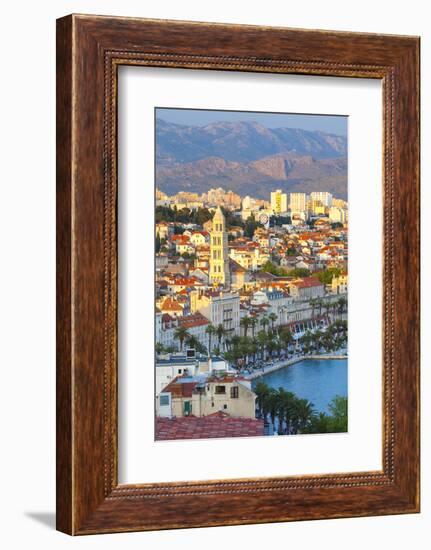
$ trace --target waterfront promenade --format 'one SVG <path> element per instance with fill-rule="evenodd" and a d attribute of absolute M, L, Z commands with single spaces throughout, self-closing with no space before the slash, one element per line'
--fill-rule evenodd
<path fill-rule="evenodd" d="M 247 380 L 253 380 L 262 376 L 281 369 L 294 364 L 301 362 L 305 360 L 328 360 L 347 359 L 347 353 L 341 353 L 339 354 L 299 355 L 295 355 L 295 356 L 287 360 L 284 359 L 262 369 L 257 370 L 252 373 L 247 375 Z"/>

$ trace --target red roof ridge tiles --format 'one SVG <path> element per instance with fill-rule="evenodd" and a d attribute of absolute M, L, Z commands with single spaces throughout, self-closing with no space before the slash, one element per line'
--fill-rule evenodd
<path fill-rule="evenodd" d="M 156 440 L 198 439 L 216 438 L 223 437 L 243 437 L 264 436 L 264 423 L 262 419 L 256 419 L 233 417 L 220 411 L 207 416 L 201 417 L 192 416 L 171 419 L 159 417 L 156 418 Z"/>

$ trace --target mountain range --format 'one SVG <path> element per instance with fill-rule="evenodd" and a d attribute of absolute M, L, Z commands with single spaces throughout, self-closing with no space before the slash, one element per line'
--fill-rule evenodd
<path fill-rule="evenodd" d="M 170 123 L 158 117 L 156 127 L 156 186 L 171 196 L 179 191 L 203 193 L 214 187 L 222 187 L 226 190 L 231 190 L 243 196 L 247 195 L 268 199 L 270 191 L 279 188 L 286 192 L 328 191 L 340 198 L 347 199 L 347 137 L 323 132 L 291 128 L 268 128 L 256 122 L 217 122 L 201 126 L 192 126 Z"/>

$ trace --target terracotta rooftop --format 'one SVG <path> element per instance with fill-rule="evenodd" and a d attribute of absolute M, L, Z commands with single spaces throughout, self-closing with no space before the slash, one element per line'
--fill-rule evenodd
<path fill-rule="evenodd" d="M 181 376 L 178 376 L 172 380 L 163 390 L 163 392 L 171 393 L 173 398 L 178 397 L 191 397 L 194 389 L 200 382 L 197 380 L 192 380 L 188 382 L 181 380 Z"/>
<path fill-rule="evenodd" d="M 182 311 L 183 309 L 176 301 L 169 297 L 167 297 L 161 305 L 160 303 L 160 310 L 164 312 L 167 311 Z"/>
<path fill-rule="evenodd" d="M 318 279 L 314 277 L 307 277 L 297 282 L 291 283 L 300 288 L 306 288 L 310 287 L 323 286 L 323 283 Z"/>
<path fill-rule="evenodd" d="M 238 437 L 247 437 L 260 436 L 264 435 L 264 424 L 262 419 L 234 418 L 221 411 L 205 417 L 197 417 L 193 416 L 178 418 L 156 418 L 156 423 L 155 440 L 165 440 L 215 438 Z"/>
<path fill-rule="evenodd" d="M 180 319 L 179 320 L 179 324 L 184 327 L 187 328 L 191 328 L 195 327 L 208 325 L 209 323 L 208 319 L 205 317 L 200 313 L 197 313 L 185 316 L 184 316 Z"/>

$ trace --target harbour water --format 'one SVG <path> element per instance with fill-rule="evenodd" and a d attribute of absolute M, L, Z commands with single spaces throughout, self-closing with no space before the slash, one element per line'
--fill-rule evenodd
<path fill-rule="evenodd" d="M 329 412 L 328 406 L 332 399 L 337 395 L 347 397 L 348 385 L 348 378 L 347 359 L 307 359 L 267 374 L 255 378 L 252 383 L 253 387 L 260 381 L 264 381 L 267 385 L 276 389 L 282 387 L 287 391 L 295 393 L 298 397 L 306 399 L 313 403 L 314 409 L 318 412 Z"/>

